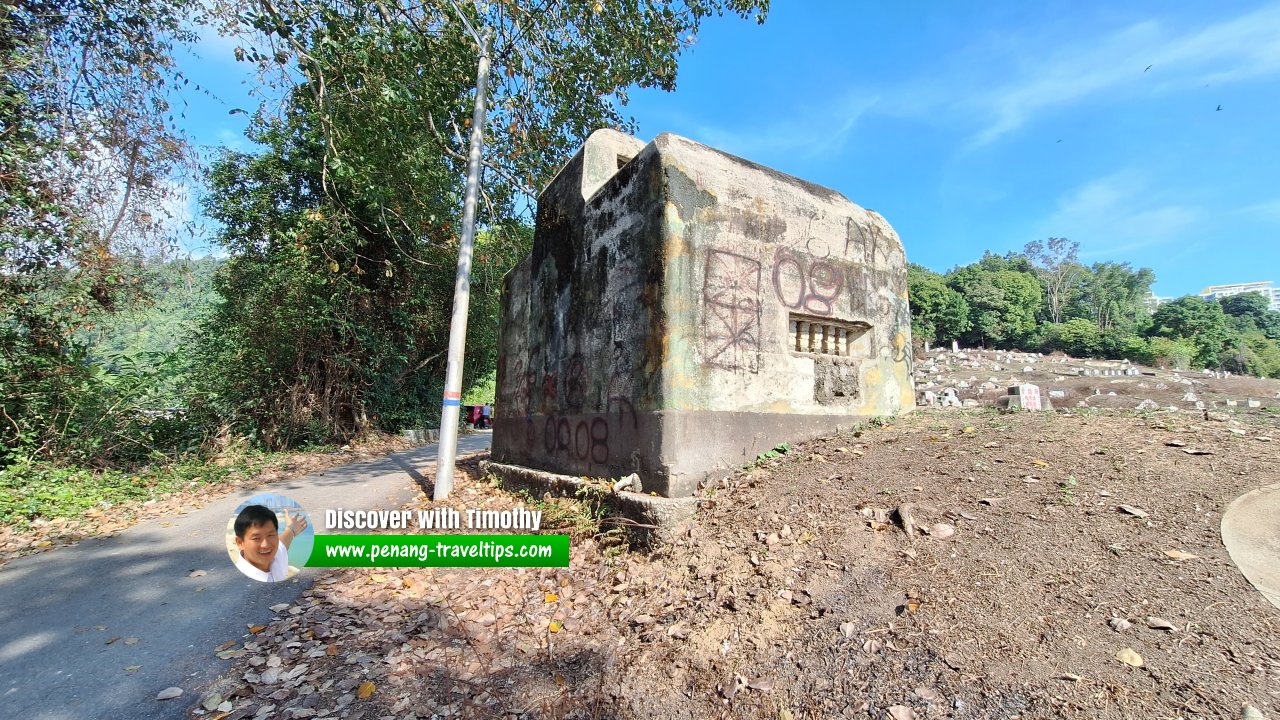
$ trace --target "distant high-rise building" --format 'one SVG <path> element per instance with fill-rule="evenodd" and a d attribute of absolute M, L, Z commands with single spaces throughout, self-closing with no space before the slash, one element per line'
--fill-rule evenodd
<path fill-rule="evenodd" d="M 1209 286 L 1199 293 L 1200 297 L 1209 300 L 1218 300 L 1222 298 L 1245 293 L 1254 292 L 1262 295 L 1270 301 L 1270 309 L 1280 311 L 1280 288 L 1273 287 L 1273 281 L 1260 281 L 1258 282 L 1218 285 Z"/>
<path fill-rule="evenodd" d="M 1169 297 L 1162 297 L 1154 295 L 1152 292 L 1148 292 L 1144 298 L 1143 302 L 1148 311 L 1154 313 L 1159 306 L 1165 303 L 1172 301 L 1175 298 Z"/>

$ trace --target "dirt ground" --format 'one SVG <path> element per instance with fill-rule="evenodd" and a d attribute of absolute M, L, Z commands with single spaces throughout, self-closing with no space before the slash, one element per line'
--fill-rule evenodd
<path fill-rule="evenodd" d="M 1270 718 L 1280 718 L 1280 616 L 1233 566 L 1219 538 L 1221 512 L 1238 494 L 1280 480 L 1280 414 L 1270 408 L 1218 407 L 1208 414 L 1186 407 L 1179 388 L 1174 410 L 1097 410 L 1063 402 L 1058 413 L 999 414 L 992 410 L 922 410 L 891 422 L 805 444 L 705 489 L 697 521 L 669 543 L 619 553 L 600 538 L 575 539 L 568 570 L 370 569 L 331 571 L 293 606 L 275 608 L 279 619 L 209 651 L 235 660 L 220 687 L 193 716 L 204 718 L 806 718 L 1239 718 L 1246 702 Z M 485 481 L 474 461 L 450 502 L 461 507 L 510 507 L 517 501 Z M 1280 383 L 1242 389 L 1229 380 L 1224 395 L 1273 397 Z M 1114 377 L 1061 381 L 1098 384 Z M 905 524 L 929 530 L 907 535 Z"/>
<path fill-rule="evenodd" d="M 1134 365 L 1122 361 L 1080 360 L 1065 355 L 964 349 L 959 351 L 937 350 L 916 357 L 915 373 L 917 391 L 932 391 L 940 396 L 946 388 L 955 389 L 958 397 L 976 406 L 994 406 L 998 397 L 1006 394 L 1009 386 L 1020 383 L 1037 383 L 1056 408 L 1204 410 L 1216 413 L 1234 408 L 1248 409 L 1251 400 L 1260 407 L 1280 407 L 1280 381 L 1204 371 L 1180 371 Z M 1131 369 L 1136 375 L 1123 375 L 1124 369 Z"/>

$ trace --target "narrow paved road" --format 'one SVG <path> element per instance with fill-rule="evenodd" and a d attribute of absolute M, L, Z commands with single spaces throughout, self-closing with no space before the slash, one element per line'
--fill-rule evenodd
<path fill-rule="evenodd" d="M 265 623 L 273 617 L 269 606 L 294 600 L 324 570 L 307 568 L 290 581 L 270 584 L 249 580 L 230 564 L 224 542 L 227 524 L 237 505 L 258 492 L 280 493 L 295 499 L 322 526 L 324 508 L 377 509 L 397 507 L 415 494 L 417 483 L 434 472 L 435 444 L 221 497 L 186 515 L 144 522 L 119 534 L 13 561 L 0 570 L 0 717 L 47 720 L 183 718 L 202 697 L 202 690 L 230 664 L 213 656 L 216 646 L 244 635 L 247 625 Z M 484 432 L 459 437 L 459 454 L 488 449 L 492 434 Z M 186 690 L 181 699 L 160 702 L 155 694 L 172 685 Z M 197 568 L 208 572 L 203 577 L 189 577 Z"/>

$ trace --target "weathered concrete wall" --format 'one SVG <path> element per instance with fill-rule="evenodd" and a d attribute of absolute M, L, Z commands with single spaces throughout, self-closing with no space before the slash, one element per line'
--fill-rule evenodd
<path fill-rule="evenodd" d="M 638 472 L 646 490 L 672 496 L 690 495 L 706 474 L 741 465 L 778 443 L 813 437 L 870 416 L 895 414 L 914 407 L 905 262 L 901 242 L 884 219 L 831 191 L 667 133 L 647 145 L 620 133 L 599 130 L 540 197 L 533 252 L 505 280 L 493 455 L 496 461 L 574 475 L 617 476 Z"/>

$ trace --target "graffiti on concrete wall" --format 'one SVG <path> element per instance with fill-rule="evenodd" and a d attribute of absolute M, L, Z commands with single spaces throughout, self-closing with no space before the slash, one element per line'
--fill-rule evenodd
<path fill-rule="evenodd" d="M 703 336 L 706 342 L 705 357 L 708 364 L 727 369 L 759 372 L 761 311 L 760 292 L 761 264 L 753 258 L 719 250 L 708 250 L 706 254 L 706 267 L 703 292 L 704 311 L 703 320 Z"/>
<path fill-rule="evenodd" d="M 848 313 L 854 317 L 865 316 L 885 308 L 873 306 L 878 284 L 874 273 L 864 264 L 824 258 L 816 258 L 787 249 L 781 249 L 775 254 L 772 273 L 773 288 L 778 301 L 789 310 L 822 317 L 831 317 L 844 307 L 847 298 Z"/>
<path fill-rule="evenodd" d="M 610 398 L 605 412 L 582 415 L 567 415 L 551 414 L 543 416 L 528 415 L 524 419 L 525 451 L 531 453 L 537 451 L 571 465 L 582 471 L 594 468 L 604 470 L 611 461 L 627 457 L 637 442 L 639 421 L 633 405 L 629 399 L 621 397 Z"/>

